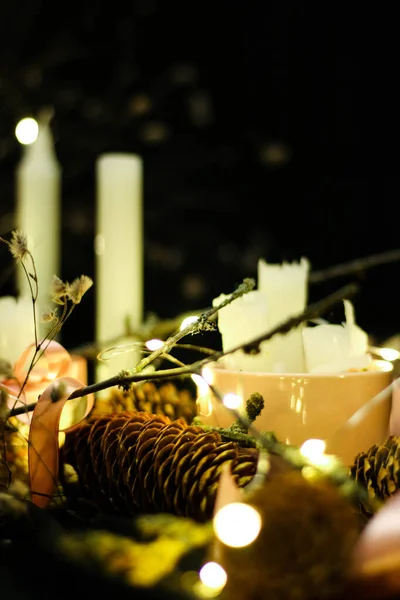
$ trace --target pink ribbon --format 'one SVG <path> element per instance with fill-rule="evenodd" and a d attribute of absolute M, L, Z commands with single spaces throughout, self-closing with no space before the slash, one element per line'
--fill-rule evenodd
<path fill-rule="evenodd" d="M 68 431 L 88 415 L 94 404 L 94 394 L 74 400 L 69 400 L 71 394 L 85 384 L 73 378 L 66 376 L 72 362 L 71 356 L 59 342 L 51 341 L 47 346 L 38 361 L 30 372 L 22 391 L 21 387 L 26 378 L 35 349 L 34 345 L 29 346 L 20 357 L 14 367 L 15 379 L 9 379 L 0 383 L 0 388 L 6 391 L 8 395 L 7 403 L 10 409 L 26 405 L 28 396 L 35 396 L 36 404 L 32 413 L 25 412 L 17 418 L 24 422 L 30 423 L 28 453 L 29 478 L 32 501 L 35 505 L 43 508 L 47 506 L 53 496 L 58 479 L 59 467 L 59 431 Z M 80 407 L 80 416 L 66 428 L 60 429 L 60 420 L 62 411 L 67 401 L 77 403 L 85 403 L 84 407 Z"/>
<path fill-rule="evenodd" d="M 58 378 L 67 375 L 69 369 L 72 362 L 71 356 L 65 348 L 57 342 L 51 340 L 48 344 L 35 365 L 32 369 L 22 391 L 21 387 L 26 378 L 35 349 L 35 344 L 31 345 L 24 351 L 15 364 L 13 370 L 15 377 L 2 382 L 0 387 L 6 390 L 8 394 L 8 405 L 9 409 L 18 408 L 29 403 L 28 396 L 35 398 L 31 401 L 35 401 L 44 389 L 52 382 Z M 26 423 L 30 422 L 32 413 L 26 412 L 18 416 L 18 419 Z"/>
<path fill-rule="evenodd" d="M 34 409 L 30 427 L 28 455 L 30 486 L 33 503 L 42 508 L 46 507 L 53 496 L 58 477 L 59 467 L 59 431 L 63 431 L 68 431 L 89 414 L 94 402 L 93 393 L 85 397 L 86 403 L 82 416 L 73 425 L 61 430 L 59 428 L 61 413 L 71 394 L 76 390 L 82 387 L 82 383 L 75 379 L 68 377 L 63 377 L 50 384 L 41 395 Z"/>

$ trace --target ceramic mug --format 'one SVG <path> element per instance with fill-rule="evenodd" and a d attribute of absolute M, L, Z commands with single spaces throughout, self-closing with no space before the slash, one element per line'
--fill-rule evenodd
<path fill-rule="evenodd" d="M 254 423 L 259 431 L 273 431 L 279 440 L 299 446 L 311 438 L 323 439 L 326 443 L 326 451 L 339 457 L 345 464 L 350 465 L 358 453 L 366 450 L 374 444 L 384 441 L 388 435 L 391 406 L 391 391 L 382 394 L 382 398 L 376 398 L 392 381 L 393 365 L 385 361 L 377 361 L 374 369 L 365 371 L 322 374 L 308 373 L 298 374 L 276 373 L 260 373 L 228 370 L 217 363 L 210 364 L 203 372 L 204 379 L 214 387 L 222 397 L 230 393 L 239 396 L 242 405 L 237 409 L 242 412 L 247 398 L 254 392 L 260 393 L 264 399 L 264 408 Z M 224 427 L 230 426 L 236 418 L 214 394 L 209 393 L 198 398 L 198 407 L 199 417 L 203 424 Z"/>

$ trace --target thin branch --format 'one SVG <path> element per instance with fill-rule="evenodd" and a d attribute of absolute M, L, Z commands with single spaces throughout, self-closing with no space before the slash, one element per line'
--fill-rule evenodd
<path fill-rule="evenodd" d="M 327 313 L 339 303 L 354 296 L 359 290 L 359 286 L 355 284 L 349 284 L 321 300 L 308 306 L 304 311 L 291 317 L 249 342 L 237 346 L 227 351 L 218 351 L 207 357 L 188 366 L 152 372 L 136 372 L 130 375 L 119 374 L 103 381 L 77 389 L 69 396 L 70 400 L 101 391 L 114 386 L 126 386 L 134 382 L 149 380 L 158 380 L 192 374 L 201 374 L 202 368 L 211 362 L 215 362 L 223 357 L 242 349 L 246 351 L 250 351 L 258 347 L 261 342 L 269 340 L 277 334 L 286 334 L 303 323 L 321 316 Z M 32 411 L 37 403 L 33 403 L 10 411 L 10 417 Z M 154 358 L 165 352 L 165 347 L 172 348 L 172 340 L 177 336 L 173 336 L 160 350 L 153 353 Z M 213 314 L 225 305 L 224 303 L 207 312 Z M 192 331 L 192 326 L 188 326 L 187 330 Z M 152 362 L 148 361 L 146 366 Z"/>
<path fill-rule="evenodd" d="M 234 300 L 242 296 L 255 288 L 255 280 L 247 278 L 242 282 L 243 283 L 219 305 L 210 309 L 198 318 L 195 322 L 191 323 L 182 330 L 166 340 L 164 344 L 150 355 L 141 360 L 135 367 L 135 371 L 139 372 L 144 369 L 161 355 L 164 354 L 168 354 L 173 347 L 184 337 L 189 334 L 204 330 L 210 328 L 209 319 L 220 310 L 220 309 L 229 304 Z"/>
<path fill-rule="evenodd" d="M 385 252 L 368 256 L 367 257 L 355 259 L 349 262 L 343 263 L 317 271 L 310 271 L 309 278 L 310 283 L 320 283 L 325 281 L 343 276 L 356 274 L 377 266 L 400 261 L 400 249 L 396 249 Z"/>

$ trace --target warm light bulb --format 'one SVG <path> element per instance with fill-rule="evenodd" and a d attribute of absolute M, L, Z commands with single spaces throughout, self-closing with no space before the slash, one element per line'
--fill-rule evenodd
<path fill-rule="evenodd" d="M 231 409 L 237 409 L 241 406 L 242 402 L 242 398 L 239 396 L 233 393 L 229 393 L 224 396 L 222 400 L 224 405 L 228 408 Z"/>
<path fill-rule="evenodd" d="M 39 127 L 38 122 L 34 119 L 30 117 L 26 117 L 19 121 L 15 129 L 15 134 L 17 139 L 21 144 L 25 145 L 29 145 L 35 142 L 38 136 L 39 131 Z"/>
<path fill-rule="evenodd" d="M 239 502 L 234 502 L 226 505 L 217 512 L 213 520 L 213 525 L 214 531 L 218 539 L 227 546 L 234 547 L 243 547 L 251 544 L 258 537 L 262 524 L 262 519 L 260 513 L 254 508 L 247 504 Z"/>
<path fill-rule="evenodd" d="M 146 342 L 146 346 L 148 350 L 153 351 L 159 350 L 159 349 L 163 347 L 164 343 L 162 340 L 156 339 L 151 339 Z"/>
<path fill-rule="evenodd" d="M 207 383 L 207 384 L 212 385 L 214 382 L 214 374 L 212 370 L 208 367 L 204 367 L 201 372 L 202 376 Z"/>
<path fill-rule="evenodd" d="M 227 574 L 221 565 L 215 562 L 208 562 L 203 566 L 199 572 L 199 576 L 202 583 L 209 588 L 217 593 L 221 591 L 226 584 L 227 580 Z"/>
<path fill-rule="evenodd" d="M 373 348 L 374 353 L 378 355 L 383 359 L 387 361 L 392 362 L 398 360 L 400 357 L 400 352 L 397 350 L 393 348 Z"/>
<path fill-rule="evenodd" d="M 195 316 L 188 316 L 190 317 L 186 317 L 182 322 L 180 326 L 180 331 L 184 330 L 187 326 L 197 321 L 199 317 Z"/>
<path fill-rule="evenodd" d="M 324 454 L 326 447 L 325 441 L 321 439 L 309 439 L 304 442 L 300 448 L 300 451 L 303 456 L 313 462 L 317 460 Z"/>

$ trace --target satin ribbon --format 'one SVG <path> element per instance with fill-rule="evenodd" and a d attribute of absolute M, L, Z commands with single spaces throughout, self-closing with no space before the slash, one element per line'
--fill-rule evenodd
<path fill-rule="evenodd" d="M 32 502 L 39 507 L 45 508 L 53 496 L 58 479 L 59 465 L 59 431 L 67 432 L 88 415 L 94 404 L 94 394 L 69 401 L 70 395 L 77 389 L 84 387 L 84 383 L 67 376 L 72 360 L 67 350 L 59 342 L 51 341 L 30 373 L 22 392 L 21 387 L 26 377 L 35 349 L 34 345 L 29 346 L 23 353 L 14 367 L 15 379 L 9 379 L 0 383 L 0 388 L 8 393 L 7 404 L 10 409 L 28 404 L 27 398 L 32 395 L 37 401 L 32 413 L 25 412 L 17 417 L 23 422 L 30 423 L 28 451 L 29 478 Z M 67 401 L 74 404 L 75 411 L 70 411 L 74 418 L 66 427 L 60 428 L 60 417 Z"/>
<path fill-rule="evenodd" d="M 50 384 L 41 395 L 34 409 L 29 432 L 29 440 L 28 457 L 30 486 L 32 502 L 40 507 L 45 508 L 53 496 L 58 479 L 59 465 L 59 431 L 69 431 L 88 415 L 93 406 L 94 400 L 94 394 L 75 400 L 69 400 L 70 394 L 84 385 L 74 378 L 63 377 Z M 85 403 L 80 417 L 71 425 L 64 429 L 59 428 L 61 413 L 67 401 Z"/>
<path fill-rule="evenodd" d="M 62 345 L 54 341 L 50 341 L 30 373 L 22 392 L 21 387 L 27 375 L 31 361 L 35 351 L 35 344 L 30 345 L 21 355 L 15 364 L 13 370 L 15 377 L 4 381 L 0 384 L 2 388 L 8 392 L 8 397 L 7 404 L 11 411 L 14 408 L 19 408 L 37 400 L 42 391 L 53 381 L 60 377 L 66 376 L 71 365 L 72 359 L 69 353 Z M 16 417 L 21 421 L 25 423 L 29 423 L 32 417 L 32 413 L 26 412 Z"/>

